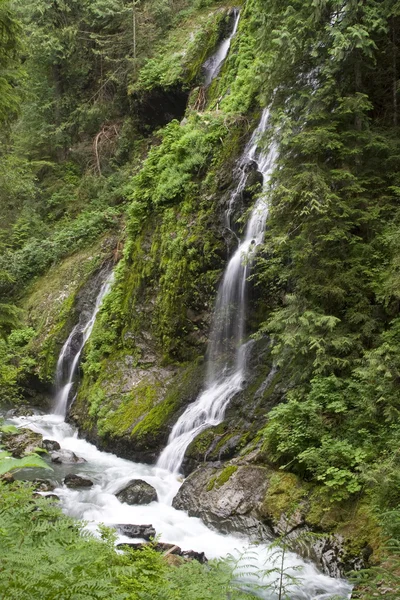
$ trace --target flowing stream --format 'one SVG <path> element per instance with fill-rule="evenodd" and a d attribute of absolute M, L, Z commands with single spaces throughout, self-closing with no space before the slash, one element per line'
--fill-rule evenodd
<path fill-rule="evenodd" d="M 240 18 L 240 13 L 239 9 L 234 9 L 234 16 L 233 29 L 227 38 L 223 40 L 213 55 L 207 59 L 203 66 L 204 74 L 205 72 L 204 86 L 207 88 L 218 75 L 230 49 L 232 39 L 236 34 Z"/>
<path fill-rule="evenodd" d="M 65 421 L 69 393 L 74 383 L 82 350 L 89 337 L 102 302 L 112 284 L 112 274 L 104 281 L 91 314 L 81 319 L 62 348 L 57 367 L 57 375 L 60 387 L 53 414 L 38 414 L 28 417 L 13 417 L 7 420 L 20 427 L 29 428 L 60 444 L 62 450 L 72 451 L 86 462 L 78 464 L 51 464 L 54 470 L 51 477 L 56 483 L 55 493 L 60 499 L 61 507 L 66 514 L 87 521 L 87 527 L 95 533 L 100 522 L 112 526 L 118 524 L 152 524 L 163 542 L 179 545 L 182 549 L 204 552 L 209 559 L 223 557 L 236 552 L 244 552 L 249 546 L 249 541 L 245 536 L 220 534 L 208 528 L 202 521 L 172 507 L 172 501 L 183 481 L 176 474 L 188 439 L 194 437 L 199 430 L 222 418 L 225 406 L 234 393 L 241 389 L 246 363 L 247 345 L 243 343 L 246 283 L 255 247 L 262 241 L 268 208 L 264 200 L 259 198 L 251 214 L 244 238 L 228 265 L 218 296 L 213 334 L 210 347 L 207 389 L 187 412 L 184 421 L 192 424 L 183 435 L 184 443 L 172 452 L 175 468 L 163 468 L 159 465 L 165 460 L 166 466 L 170 467 L 169 451 L 161 457 L 158 465 L 151 466 L 132 462 L 102 451 L 78 436 L 77 430 Z M 295 553 L 287 552 L 284 561 L 285 574 L 296 578 L 297 583 L 290 587 L 290 600 L 326 600 L 334 598 L 350 598 L 351 587 L 346 581 L 331 578 L 320 573 L 314 565 L 301 559 Z M 271 145 L 268 153 L 258 152 L 257 144 L 268 123 L 268 111 L 265 112 L 239 166 L 245 164 L 245 158 L 256 161 L 266 184 L 275 163 L 277 151 L 275 144 Z M 158 500 L 146 505 L 130 505 L 120 502 L 115 494 L 125 487 L 133 479 L 144 479 L 157 490 Z M 277 566 L 276 557 L 266 543 L 251 548 L 256 555 L 256 570 L 271 570 Z M 267 587 L 257 595 L 267 600 L 277 600 L 278 594 L 274 587 L 279 577 L 278 573 L 271 571 L 260 580 Z M 68 472 L 89 477 L 95 483 L 91 488 L 69 489 L 62 482 Z M 117 542 L 132 542 L 130 538 L 121 535 Z M 44 473 L 31 470 L 31 477 L 41 477 Z M 241 193 L 243 182 L 239 181 L 235 194 Z M 216 359 L 220 353 L 224 360 Z"/>
<path fill-rule="evenodd" d="M 246 295 L 248 279 L 256 249 L 263 240 L 268 210 L 268 204 L 263 194 L 256 202 L 249 219 L 243 239 L 228 263 L 218 291 L 208 352 L 207 369 L 205 389 L 180 417 L 171 432 L 168 443 L 158 460 L 158 466 L 175 473 L 179 472 L 187 447 L 201 431 L 211 426 L 216 426 L 223 420 L 226 407 L 233 396 L 241 390 L 245 378 L 249 344 L 244 342 L 246 315 Z M 260 138 L 266 131 L 269 121 L 269 110 L 265 109 L 259 124 L 239 161 L 238 174 L 238 183 L 230 199 L 227 214 L 229 219 L 235 202 L 244 189 L 246 180 L 245 166 L 250 161 L 255 161 L 262 176 L 264 192 L 276 163 L 278 153 L 276 142 L 272 140 L 268 152 L 258 150 Z"/>

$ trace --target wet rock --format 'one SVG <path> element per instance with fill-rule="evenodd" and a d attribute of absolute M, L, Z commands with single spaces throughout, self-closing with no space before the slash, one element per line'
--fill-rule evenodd
<path fill-rule="evenodd" d="M 51 455 L 51 461 L 58 464 L 80 464 L 86 462 L 85 459 L 78 457 L 71 451 L 63 449 L 58 450 L 60 451 L 52 452 Z"/>
<path fill-rule="evenodd" d="M 231 465 L 222 470 L 212 465 L 205 465 L 200 467 L 185 480 L 173 502 L 174 508 L 188 511 L 189 515 L 199 517 L 207 524 L 216 528 L 224 533 L 239 532 L 245 533 L 253 539 L 271 539 L 271 531 L 260 521 L 259 508 L 265 495 L 268 484 L 268 468 L 244 465 L 238 466 Z"/>
<path fill-rule="evenodd" d="M 148 541 L 151 539 L 156 537 L 156 531 L 152 525 L 144 525 L 124 524 L 120 524 L 115 526 L 119 533 L 128 537 L 133 538 L 140 538 L 144 539 Z"/>
<path fill-rule="evenodd" d="M 57 451 L 61 449 L 60 445 L 57 441 L 53 440 L 44 439 L 42 443 L 44 449 L 45 449 L 50 452 L 55 451 Z"/>
<path fill-rule="evenodd" d="M 154 487 L 142 480 L 138 479 L 134 480 L 131 480 L 125 488 L 116 494 L 116 497 L 122 502 L 132 505 L 145 505 L 157 500 L 157 493 Z"/>
<path fill-rule="evenodd" d="M 67 487 L 71 488 L 92 487 L 94 482 L 89 479 L 89 478 L 70 473 L 71 474 L 67 474 L 63 481 L 63 482 Z"/>
<path fill-rule="evenodd" d="M 195 560 L 202 564 L 208 563 L 208 559 L 206 557 L 204 552 L 198 552 L 191 550 L 187 551 L 184 551 L 179 555 L 188 560 Z"/>
<path fill-rule="evenodd" d="M 18 417 L 29 417 L 35 414 L 34 410 L 31 408 L 27 406 L 20 406 L 9 410 L 6 414 L 7 418 Z"/>
<path fill-rule="evenodd" d="M 34 498 L 43 498 L 47 500 L 60 501 L 60 497 L 55 494 L 50 493 L 48 494 L 42 494 L 38 492 L 34 492 L 33 495 Z"/>
<path fill-rule="evenodd" d="M 23 429 L 16 433 L 6 433 L 2 435 L 2 444 L 5 449 L 11 453 L 14 458 L 21 458 L 36 451 L 36 449 L 42 447 L 42 435 L 34 432 L 28 429 Z"/>
<path fill-rule="evenodd" d="M 147 547 L 151 547 L 156 551 L 163 554 L 166 557 L 180 557 L 186 561 L 196 560 L 202 564 L 208 563 L 208 560 L 203 552 L 197 552 L 192 550 L 184 551 L 177 545 L 162 542 L 154 543 L 144 543 L 122 543 L 117 545 L 117 547 L 123 549 L 124 547 L 128 547 L 134 550 L 141 550 Z"/>
<path fill-rule="evenodd" d="M 263 177 L 261 173 L 254 168 L 249 170 L 248 176 L 246 182 L 246 186 L 243 192 L 243 199 L 245 202 L 250 201 L 254 198 L 254 195 L 259 188 L 263 182 Z"/>
<path fill-rule="evenodd" d="M 4 473 L 0 478 L 1 481 L 8 484 L 16 482 L 15 481 L 15 480 L 12 474 L 13 473 Z"/>
<path fill-rule="evenodd" d="M 54 490 L 57 486 L 56 483 L 48 479 L 36 479 L 32 481 L 36 491 L 41 492 L 50 492 Z"/>
<path fill-rule="evenodd" d="M 60 501 L 60 499 L 58 495 L 49 493 L 51 494 L 45 494 L 43 497 L 47 500 Z"/>

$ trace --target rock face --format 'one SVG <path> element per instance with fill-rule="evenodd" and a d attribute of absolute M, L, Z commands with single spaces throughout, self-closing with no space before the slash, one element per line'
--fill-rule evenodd
<path fill-rule="evenodd" d="M 116 494 L 117 498 L 122 502 L 132 505 L 145 505 L 157 500 L 157 493 L 154 487 L 142 480 L 139 479 L 130 481 L 128 485 L 122 490 Z"/>
<path fill-rule="evenodd" d="M 243 532 L 254 540 L 267 541 L 283 535 L 291 550 L 313 561 L 327 574 L 333 577 L 342 577 L 350 571 L 365 568 L 372 550 L 366 542 L 358 552 L 349 554 L 345 537 L 340 532 L 340 523 L 323 525 L 323 519 L 319 516 L 315 524 L 315 511 L 318 507 L 318 499 L 313 501 L 311 488 L 303 485 L 291 474 L 279 473 L 268 467 L 232 461 L 227 467 L 218 463 L 201 465 L 185 480 L 173 502 L 174 508 L 188 511 L 189 515 L 199 517 L 207 524 L 224 533 L 235 532 Z M 354 513 L 346 514 L 342 506 L 341 522 L 346 530 L 348 518 L 354 518 Z M 255 460 L 259 459 L 259 454 L 255 451 L 250 459 Z M 317 529 L 319 535 L 312 534 Z"/>
<path fill-rule="evenodd" d="M 152 525 L 144 525 L 124 524 L 115 525 L 119 533 L 128 537 L 133 538 L 140 538 L 144 539 L 148 541 L 156 537 L 156 531 Z"/>
<path fill-rule="evenodd" d="M 67 474 L 63 481 L 63 482 L 67 487 L 72 488 L 92 487 L 93 486 L 93 482 L 88 478 L 73 474 L 69 473 L 71 474 Z"/>
<path fill-rule="evenodd" d="M 52 452 L 51 455 L 51 461 L 58 464 L 80 464 L 86 462 L 85 459 L 78 457 L 71 451 L 63 449 L 58 450 L 60 451 Z"/>
<path fill-rule="evenodd" d="M 185 480 L 173 502 L 174 508 L 188 511 L 189 515 L 199 517 L 207 524 L 212 526 L 225 533 L 236 532 L 246 533 L 251 539 L 272 539 L 270 530 L 262 523 L 259 509 L 266 492 L 268 481 L 268 468 L 244 465 L 240 466 L 230 465 L 220 472 L 214 465 L 205 465 L 200 467 Z"/>
<path fill-rule="evenodd" d="M 19 433 L 3 434 L 2 439 L 2 444 L 6 450 L 10 452 L 14 458 L 21 458 L 27 455 L 35 452 L 36 448 L 42 448 L 42 435 L 27 429 L 22 429 Z"/>

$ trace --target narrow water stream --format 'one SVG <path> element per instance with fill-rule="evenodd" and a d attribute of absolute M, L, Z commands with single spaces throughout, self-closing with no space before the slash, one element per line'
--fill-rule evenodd
<path fill-rule="evenodd" d="M 207 59 L 203 66 L 203 70 L 205 75 L 204 80 L 204 86 L 207 88 L 218 75 L 229 52 L 232 40 L 236 33 L 239 23 L 240 17 L 240 13 L 239 9 L 234 9 L 234 16 L 232 32 L 222 41 L 213 55 Z"/>

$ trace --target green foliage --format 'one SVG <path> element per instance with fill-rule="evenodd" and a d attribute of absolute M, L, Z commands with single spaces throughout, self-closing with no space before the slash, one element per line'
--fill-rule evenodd
<path fill-rule="evenodd" d="M 386 512 L 380 515 L 381 522 L 386 536 L 381 564 L 366 570 L 353 574 L 352 579 L 358 594 L 365 600 L 371 600 L 380 596 L 384 596 L 388 600 L 397 600 L 400 583 L 400 513 L 399 508 Z"/>
<path fill-rule="evenodd" d="M 14 117 L 18 109 L 19 97 L 17 86 L 20 75 L 18 59 L 18 53 L 21 33 L 20 26 L 17 20 L 11 4 L 8 0 L 1 0 L 0 5 L 0 125 Z"/>
<path fill-rule="evenodd" d="M 55 503 L 45 499 L 32 499 L 32 490 L 28 485 L 0 483 L 0 558 L 2 566 L 0 573 L 0 593 L 11 600 L 69 598 L 73 600 L 98 600 L 102 598 L 117 600 L 224 600 L 229 597 L 233 600 L 246 600 L 255 596 L 251 591 L 243 591 L 250 586 L 242 581 L 248 571 L 248 557 L 233 557 L 226 562 L 210 562 L 206 567 L 194 561 L 184 563 L 177 567 L 170 566 L 150 545 L 139 551 L 116 552 L 114 548 L 115 533 L 104 527 L 100 527 L 100 538 L 95 538 L 78 522 L 63 515 Z M 238 570 L 233 573 L 234 566 Z"/>
<path fill-rule="evenodd" d="M 0 451 L 0 476 L 10 472 L 11 473 L 22 469 L 31 468 L 41 468 L 51 470 L 53 469 L 36 454 L 32 454 L 28 456 L 24 457 L 20 459 L 14 458 L 8 452 Z"/>
<path fill-rule="evenodd" d="M 276 363 L 284 367 L 289 389 L 283 403 L 272 410 L 265 432 L 265 449 L 272 462 L 307 479 L 322 483 L 332 500 L 340 500 L 365 490 L 387 506 L 368 474 L 373 471 L 378 479 L 381 465 L 392 482 L 397 479 L 398 401 L 397 247 L 399 156 L 397 120 L 397 75 L 393 66 L 398 54 L 397 40 L 398 16 L 391 4 L 372 1 L 366 3 L 296 2 L 285 8 L 274 2 L 260 3 L 256 0 L 248 5 L 258 9 L 262 23 L 259 40 L 266 64 L 264 80 L 265 93 L 273 94 L 272 117 L 279 129 L 280 159 L 269 191 L 270 211 L 264 256 L 259 260 L 260 285 L 265 293 L 267 313 L 261 332 L 271 336 Z M 396 503 L 396 493 L 388 493 L 389 503 Z M 379 71 L 379 81 L 372 75 Z"/>

